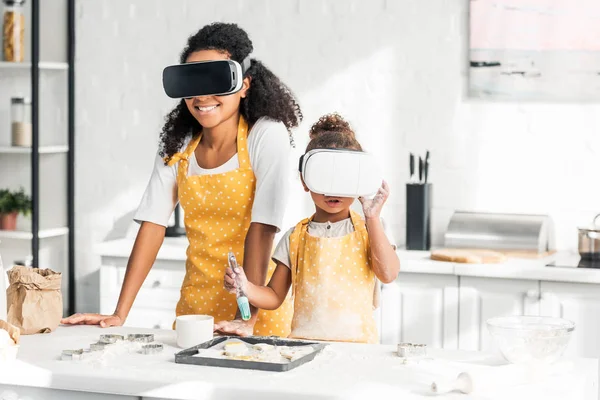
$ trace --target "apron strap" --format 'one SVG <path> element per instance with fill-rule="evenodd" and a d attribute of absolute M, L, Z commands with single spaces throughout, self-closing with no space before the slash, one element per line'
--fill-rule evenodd
<path fill-rule="evenodd" d="M 366 225 L 365 221 L 359 214 L 352 210 L 350 210 L 350 217 L 355 230 L 356 231 L 361 232 L 362 236 L 364 237 L 368 237 L 367 232 Z"/>
<path fill-rule="evenodd" d="M 244 117 L 240 115 L 238 124 L 237 143 L 237 147 L 238 159 L 240 168 L 245 168 L 243 169 L 251 168 L 250 158 L 247 144 L 248 138 L 248 126 L 247 122 Z"/>
<path fill-rule="evenodd" d="M 370 243 L 366 226 L 366 222 L 360 216 L 360 215 L 352 210 L 350 210 L 352 222 L 356 231 L 360 232 L 364 245 L 367 250 L 367 256 L 370 264 L 372 261 L 370 259 Z M 373 305 L 374 310 L 380 307 L 380 300 L 381 292 L 380 283 L 379 279 L 375 275 L 374 280 Z"/>
<path fill-rule="evenodd" d="M 183 160 L 187 161 L 189 157 L 195 150 L 201 140 L 202 134 L 200 133 L 193 138 L 188 145 L 186 149 L 182 152 L 175 153 L 174 155 L 169 158 L 165 157 L 168 166 L 172 166 L 176 163 Z"/>
<path fill-rule="evenodd" d="M 291 264 L 290 266 L 292 277 L 292 299 L 294 298 L 297 284 L 297 278 L 299 271 L 299 267 L 301 259 L 300 255 L 304 256 L 305 240 L 305 236 L 311 219 L 307 218 L 298 223 L 292 232 L 289 239 L 290 259 Z"/>
<path fill-rule="evenodd" d="M 248 168 L 251 166 L 247 143 L 248 125 L 244 117 L 240 115 L 237 134 L 237 148 L 239 164 L 241 168 Z M 165 157 L 168 166 L 172 166 L 176 163 L 183 160 L 187 161 L 193 152 L 194 152 L 201 140 L 202 135 L 201 133 L 192 139 L 184 151 L 176 153 L 170 158 Z"/>

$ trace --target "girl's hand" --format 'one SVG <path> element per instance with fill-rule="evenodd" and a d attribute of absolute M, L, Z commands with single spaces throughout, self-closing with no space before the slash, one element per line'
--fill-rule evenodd
<path fill-rule="evenodd" d="M 383 181 L 381 186 L 373 199 L 366 199 L 362 197 L 359 198 L 363 208 L 364 215 L 366 219 L 376 218 L 380 217 L 381 210 L 389 195 L 389 187 L 386 181 Z"/>
<path fill-rule="evenodd" d="M 244 337 L 248 336 L 252 336 L 253 333 L 254 323 L 237 319 L 235 320 L 227 321 L 223 321 L 219 322 L 214 325 L 214 332 L 219 333 L 226 335 L 231 335 Z"/>
<path fill-rule="evenodd" d="M 236 294 L 239 289 L 244 293 L 248 285 L 248 281 L 242 268 L 240 267 L 236 268 L 236 271 L 233 271 L 231 267 L 226 268 L 226 273 L 224 277 L 224 287 L 229 293 Z"/>

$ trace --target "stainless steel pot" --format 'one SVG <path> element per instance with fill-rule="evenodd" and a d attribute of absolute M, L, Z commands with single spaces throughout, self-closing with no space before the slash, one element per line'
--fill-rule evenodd
<path fill-rule="evenodd" d="M 600 260 L 600 226 L 598 221 L 600 217 L 600 213 L 594 217 L 591 227 L 578 227 L 578 250 L 582 259 L 587 259 Z"/>

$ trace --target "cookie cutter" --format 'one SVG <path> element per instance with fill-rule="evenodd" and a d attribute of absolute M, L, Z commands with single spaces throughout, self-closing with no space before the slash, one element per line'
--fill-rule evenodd
<path fill-rule="evenodd" d="M 84 352 L 84 350 L 82 349 L 77 349 L 75 350 L 63 350 L 61 356 L 61 360 L 66 361 L 76 360 L 80 360 L 81 359 Z"/>
<path fill-rule="evenodd" d="M 156 354 L 162 352 L 163 348 L 163 344 L 147 344 L 142 346 L 142 350 L 141 351 L 142 353 L 147 355 Z"/>
<path fill-rule="evenodd" d="M 99 343 L 108 344 L 113 344 L 117 342 L 117 341 L 121 341 L 125 340 L 123 335 L 113 334 L 103 334 L 105 335 L 100 335 Z"/>
<path fill-rule="evenodd" d="M 152 334 L 130 334 L 127 336 L 127 340 L 131 342 L 144 343 L 152 343 L 154 340 L 154 335 Z"/>
<path fill-rule="evenodd" d="M 90 351 L 100 351 L 104 349 L 104 348 L 110 344 L 106 343 L 98 342 L 96 343 L 92 343 L 90 346 Z"/>
<path fill-rule="evenodd" d="M 397 355 L 404 358 L 417 357 L 422 357 L 426 355 L 426 350 L 427 346 L 425 344 L 399 343 L 397 350 Z"/>

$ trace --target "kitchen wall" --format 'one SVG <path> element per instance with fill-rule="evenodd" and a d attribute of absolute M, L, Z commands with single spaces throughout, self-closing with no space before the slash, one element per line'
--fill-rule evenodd
<path fill-rule="evenodd" d="M 478 101 L 466 98 L 467 64 L 468 0 L 102 0 L 77 2 L 77 145 L 77 212 L 78 311 L 96 311 L 99 258 L 92 254 L 94 243 L 136 233 L 131 218 L 151 173 L 163 116 L 175 104 L 164 95 L 160 82 L 162 67 L 176 62 L 188 36 L 210 21 L 235 21 L 248 31 L 255 44 L 254 56 L 262 60 L 291 87 L 300 99 L 306 121 L 296 130 L 297 156 L 305 145 L 307 128 L 322 114 L 337 110 L 350 120 L 365 148 L 380 155 L 392 190 L 385 216 L 399 244 L 404 243 L 404 185 L 408 177 L 408 153 L 431 151 L 430 181 L 434 184 L 433 244 L 440 244 L 449 218 L 455 209 L 503 212 L 548 213 L 555 219 L 559 249 L 575 248 L 577 241 L 576 225 L 588 223 L 600 208 L 600 186 L 596 175 L 600 168 L 600 104 L 564 104 L 498 103 Z M 297 184 L 290 207 L 286 224 L 290 226 L 311 209 Z"/>

